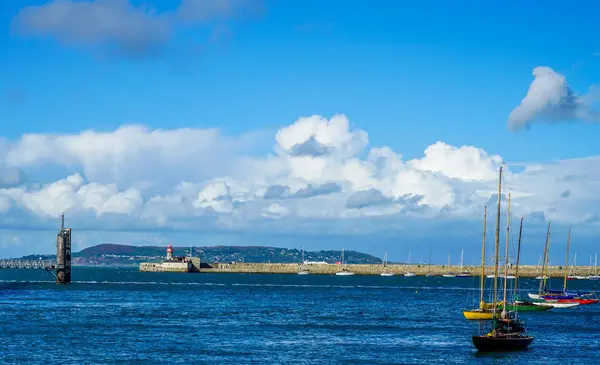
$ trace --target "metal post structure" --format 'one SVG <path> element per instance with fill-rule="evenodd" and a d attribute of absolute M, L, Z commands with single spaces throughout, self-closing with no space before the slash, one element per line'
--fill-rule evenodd
<path fill-rule="evenodd" d="M 56 270 L 56 283 L 59 284 L 71 283 L 71 228 L 64 228 L 64 214 L 61 215 L 61 229 L 57 236 Z"/>

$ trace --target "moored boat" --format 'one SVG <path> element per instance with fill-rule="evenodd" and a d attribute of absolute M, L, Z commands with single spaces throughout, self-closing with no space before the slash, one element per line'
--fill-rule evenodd
<path fill-rule="evenodd" d="M 555 308 L 571 308 L 581 305 L 578 303 L 561 303 L 557 301 L 547 300 L 539 302 L 533 302 L 534 305 L 539 306 L 547 306 Z"/>
<path fill-rule="evenodd" d="M 500 351 L 518 351 L 527 349 L 534 339 L 534 337 L 528 335 L 523 322 L 517 319 L 516 312 L 507 312 L 507 291 L 508 261 L 508 247 L 510 232 L 510 192 L 508 195 L 508 208 L 506 232 L 505 260 L 504 265 L 504 293 L 503 306 L 500 319 L 492 319 L 492 327 L 490 332 L 472 336 L 472 341 L 474 345 L 478 350 L 483 352 Z M 501 189 L 502 173 L 502 168 L 501 166 L 498 188 L 498 199 L 495 241 L 495 255 L 493 305 L 493 317 L 498 312 L 497 305 L 498 257 L 499 249 L 500 211 L 500 206 L 502 193 Z"/>
<path fill-rule="evenodd" d="M 526 350 L 533 341 L 534 337 L 528 335 L 525 330 L 523 322 L 515 319 L 506 318 L 493 320 L 493 327 L 492 331 L 486 334 L 472 336 L 472 340 L 475 347 L 482 352 L 509 351 L 519 351 Z"/>

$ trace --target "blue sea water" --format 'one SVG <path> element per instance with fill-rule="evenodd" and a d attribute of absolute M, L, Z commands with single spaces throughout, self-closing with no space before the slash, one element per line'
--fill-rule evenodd
<path fill-rule="evenodd" d="M 476 278 L 409 277 L 229 274 L 140 273 L 135 269 L 77 268 L 73 270 L 74 283 L 57 286 L 47 272 L 32 270 L 0 270 L 0 364 L 11 364 L 328 364 L 546 364 L 551 363 L 570 364 L 597 363 L 600 346 L 600 306 L 596 304 L 569 309 L 525 314 L 521 316 L 535 340 L 528 351 L 513 353 L 481 354 L 474 349 L 471 338 L 478 324 L 464 320 L 461 309 L 476 305 Z M 590 281 L 572 281 L 573 288 L 591 289 L 599 283 Z M 538 282 L 524 279 L 521 287 L 536 288 Z"/>

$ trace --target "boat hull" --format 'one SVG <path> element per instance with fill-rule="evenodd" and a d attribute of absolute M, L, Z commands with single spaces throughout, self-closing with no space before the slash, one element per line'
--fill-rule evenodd
<path fill-rule="evenodd" d="M 534 302 L 533 304 L 537 306 L 547 306 L 555 308 L 570 308 L 575 307 L 581 305 L 578 303 L 563 303 L 547 301 L 543 301 L 545 302 Z"/>
<path fill-rule="evenodd" d="M 525 304 L 507 305 L 507 311 L 528 312 L 533 312 L 550 310 L 553 307 L 549 306 L 541 306 L 535 305 L 533 303 L 529 304 Z"/>
<path fill-rule="evenodd" d="M 509 351 L 521 351 L 526 350 L 533 341 L 534 338 L 530 336 L 518 337 L 503 337 L 481 336 L 473 336 L 472 339 L 474 345 L 479 351 L 484 352 Z"/>
<path fill-rule="evenodd" d="M 394 276 L 394 273 L 381 273 L 380 276 L 388 277 L 390 276 Z"/>
<path fill-rule="evenodd" d="M 493 318 L 493 312 L 491 311 L 473 310 L 469 310 L 471 311 L 463 311 L 463 313 L 464 317 L 468 320 L 492 320 Z M 500 318 L 500 311 L 496 311 L 496 318 Z"/>

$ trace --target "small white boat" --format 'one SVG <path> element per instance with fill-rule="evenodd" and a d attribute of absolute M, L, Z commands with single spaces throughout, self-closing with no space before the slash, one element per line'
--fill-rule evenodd
<path fill-rule="evenodd" d="M 382 261 L 382 269 L 386 267 L 387 265 L 387 259 L 388 255 L 387 250 L 384 255 L 384 257 Z M 388 277 L 390 276 L 394 276 L 394 273 L 384 271 L 379 275 Z"/>
<path fill-rule="evenodd" d="M 586 278 L 589 280 L 600 280 L 600 276 L 596 275 L 591 275 Z"/>
<path fill-rule="evenodd" d="M 536 299 L 534 300 L 540 299 L 540 295 L 538 294 L 534 294 L 528 293 L 528 296 L 532 299 Z"/>
<path fill-rule="evenodd" d="M 336 273 L 335 275 L 340 276 L 349 276 L 354 275 L 354 273 L 350 271 L 349 271 L 345 268 L 344 253 L 344 249 L 342 249 L 340 263 L 342 267 L 342 271 Z"/>
<path fill-rule="evenodd" d="M 456 275 L 451 273 L 447 273 L 449 274 L 443 274 L 442 276 L 446 278 L 452 278 L 456 277 Z"/>
<path fill-rule="evenodd" d="M 431 273 L 428 273 L 424 276 L 428 277 L 432 277 L 435 275 Z"/>
<path fill-rule="evenodd" d="M 541 277 L 543 276 L 537 276 L 536 279 L 538 280 L 545 279 L 549 279 L 549 277 L 547 276 Z"/>
<path fill-rule="evenodd" d="M 463 277 L 463 278 L 467 277 L 471 277 L 473 276 L 469 273 L 467 272 L 464 272 L 457 274 L 456 277 Z"/>
<path fill-rule="evenodd" d="M 406 277 L 409 277 L 416 276 L 416 273 L 411 272 L 407 272 L 403 275 Z"/>
<path fill-rule="evenodd" d="M 310 272 L 304 269 L 305 260 L 304 255 L 304 247 L 302 247 L 301 260 L 300 271 L 296 274 L 301 275 L 306 275 L 310 274 Z"/>
<path fill-rule="evenodd" d="M 486 276 L 488 278 L 492 278 L 493 280 L 494 276 L 495 275 L 491 274 Z"/>
<path fill-rule="evenodd" d="M 533 302 L 534 305 L 541 306 L 549 306 L 555 308 L 570 308 L 575 307 L 580 305 L 580 303 L 563 303 L 552 301 L 546 301 L 542 302 Z"/>

